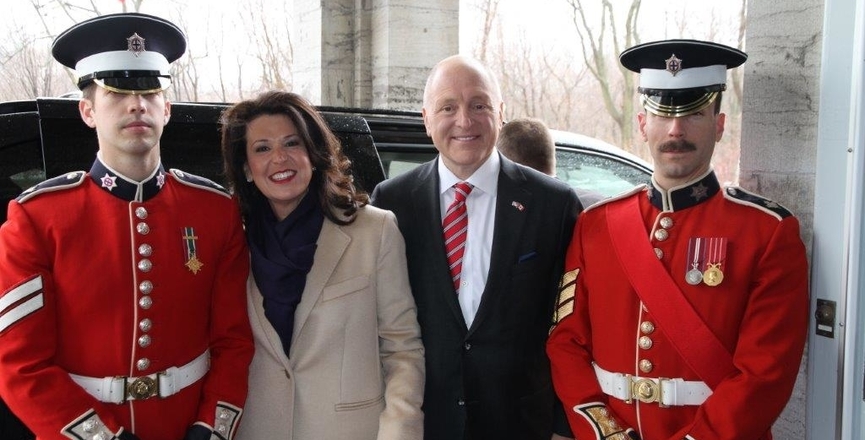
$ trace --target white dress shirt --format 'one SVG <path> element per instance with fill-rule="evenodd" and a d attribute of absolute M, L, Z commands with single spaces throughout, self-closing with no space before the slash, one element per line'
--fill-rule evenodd
<path fill-rule="evenodd" d="M 458 292 L 458 299 L 466 324 L 470 328 L 478 309 L 488 276 L 493 236 L 498 177 L 500 169 L 500 160 L 498 152 L 494 151 L 489 157 L 466 181 L 474 187 L 466 200 L 466 207 L 468 219 L 468 228 L 462 265 L 460 285 Z M 455 198 L 455 190 L 452 186 L 462 181 L 446 168 L 443 161 L 439 158 L 438 165 L 440 184 L 441 220 L 445 217 L 447 209 Z"/>

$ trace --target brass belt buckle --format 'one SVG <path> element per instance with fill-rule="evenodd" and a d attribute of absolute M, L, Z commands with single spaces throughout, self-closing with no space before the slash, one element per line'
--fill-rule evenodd
<path fill-rule="evenodd" d="M 667 380 L 663 378 L 655 379 L 640 378 L 636 379 L 632 377 L 630 378 L 631 388 L 631 397 L 643 403 L 658 403 L 661 408 L 667 407 L 663 403 L 663 394 L 661 384 L 662 381 Z"/>
<path fill-rule="evenodd" d="M 129 398 L 137 400 L 144 400 L 158 395 L 158 382 L 154 379 L 148 376 L 144 376 L 135 379 L 132 383 L 128 383 L 126 387 L 127 395 Z"/>

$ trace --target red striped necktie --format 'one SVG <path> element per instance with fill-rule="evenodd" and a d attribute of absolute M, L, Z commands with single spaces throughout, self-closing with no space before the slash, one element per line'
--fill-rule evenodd
<path fill-rule="evenodd" d="M 469 194 L 472 190 L 473 186 L 466 182 L 460 182 L 454 185 L 455 193 L 455 200 L 448 208 L 443 223 L 444 238 L 447 257 L 454 286 L 455 292 L 459 290 L 462 263 L 467 235 L 468 219 L 465 201 Z"/>

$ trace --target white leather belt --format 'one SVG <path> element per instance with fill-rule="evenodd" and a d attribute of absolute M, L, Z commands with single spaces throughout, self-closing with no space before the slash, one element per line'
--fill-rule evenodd
<path fill-rule="evenodd" d="M 101 402 L 120 404 L 130 400 L 142 400 L 157 396 L 163 398 L 173 395 L 201 379 L 209 369 L 209 351 L 206 351 L 192 361 L 180 367 L 171 367 L 162 372 L 140 377 L 106 377 L 102 378 L 81 376 L 69 373 L 72 380 Z"/>
<path fill-rule="evenodd" d="M 608 395 L 629 403 L 635 400 L 645 403 L 658 403 L 660 407 L 673 406 L 700 405 L 712 394 L 712 390 L 702 381 L 686 381 L 680 378 L 669 379 L 665 378 L 648 378 L 606 371 L 597 364 L 593 364 L 598 381 L 603 392 Z"/>

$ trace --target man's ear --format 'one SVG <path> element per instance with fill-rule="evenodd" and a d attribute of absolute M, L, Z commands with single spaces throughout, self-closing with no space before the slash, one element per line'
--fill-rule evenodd
<path fill-rule="evenodd" d="M 425 129 L 427 136 L 432 136 L 430 131 L 428 122 L 427 117 L 427 112 L 425 107 L 422 107 L 421 111 L 423 123 L 424 123 Z"/>
<path fill-rule="evenodd" d="M 171 105 L 170 101 L 165 100 L 164 120 L 165 125 L 169 122 L 171 114 Z"/>
<path fill-rule="evenodd" d="M 94 114 L 95 110 L 94 109 L 93 101 L 85 98 L 79 99 L 79 112 L 81 117 L 85 124 L 91 128 L 95 128 L 96 126 Z"/>
<path fill-rule="evenodd" d="M 642 139 L 644 142 L 649 141 L 646 134 L 645 127 L 647 120 L 647 116 L 645 112 L 639 112 L 637 115 L 638 128 Z"/>

